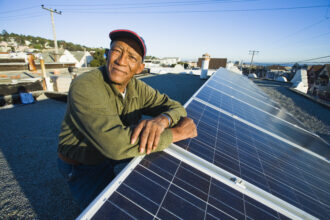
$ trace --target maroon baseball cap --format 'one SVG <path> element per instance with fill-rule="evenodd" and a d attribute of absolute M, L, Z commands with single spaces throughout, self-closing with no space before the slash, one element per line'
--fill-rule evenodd
<path fill-rule="evenodd" d="M 123 29 L 120 29 L 112 31 L 109 34 L 111 41 L 114 41 L 121 38 L 126 37 L 132 39 L 138 43 L 139 47 L 140 47 L 143 54 L 143 60 L 146 55 L 147 50 L 146 47 L 144 39 L 136 33 L 130 30 Z"/>

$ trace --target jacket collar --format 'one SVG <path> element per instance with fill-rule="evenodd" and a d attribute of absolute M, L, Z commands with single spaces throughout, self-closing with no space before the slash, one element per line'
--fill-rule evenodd
<path fill-rule="evenodd" d="M 136 80 L 133 76 L 128 84 L 126 88 L 126 94 L 125 99 L 132 99 L 138 97 L 135 85 L 136 85 Z M 122 95 L 118 90 L 113 82 L 111 82 L 108 75 L 106 70 L 106 66 L 103 66 L 101 70 L 102 74 L 103 72 L 104 79 L 109 85 L 116 96 L 118 96 L 122 97 Z"/>

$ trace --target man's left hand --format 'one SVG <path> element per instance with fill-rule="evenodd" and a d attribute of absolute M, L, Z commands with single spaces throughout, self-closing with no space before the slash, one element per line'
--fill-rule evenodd
<path fill-rule="evenodd" d="M 151 151 L 156 149 L 159 142 L 161 133 L 166 129 L 169 125 L 168 119 L 164 116 L 161 115 L 149 120 L 142 120 L 133 131 L 131 139 L 131 144 L 134 144 L 139 136 L 140 136 L 140 145 L 139 149 L 140 153 L 146 152 L 148 155 Z"/>

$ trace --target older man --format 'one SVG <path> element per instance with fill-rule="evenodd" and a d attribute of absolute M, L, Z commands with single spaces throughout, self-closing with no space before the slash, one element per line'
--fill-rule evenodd
<path fill-rule="evenodd" d="M 180 104 L 155 90 L 133 76 L 140 73 L 144 68 L 143 60 L 146 54 L 146 46 L 144 40 L 137 34 L 129 30 L 115 30 L 109 34 L 111 43 L 106 66 L 83 74 L 78 77 L 73 81 L 69 91 L 66 115 L 62 123 L 61 132 L 59 136 L 58 157 L 58 168 L 67 181 L 73 196 L 83 210 L 120 171 L 129 161 L 132 157 L 162 150 L 168 147 L 170 143 L 197 136 L 196 126 L 193 121 L 186 117 L 185 109 Z M 142 114 L 154 117 L 148 120 L 141 120 Z"/>

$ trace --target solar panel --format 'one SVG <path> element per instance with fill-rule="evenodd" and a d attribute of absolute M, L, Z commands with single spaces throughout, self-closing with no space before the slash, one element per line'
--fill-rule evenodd
<path fill-rule="evenodd" d="M 110 197 L 106 201 L 102 208 L 97 211 L 92 219 L 104 219 L 110 216 L 114 219 L 128 218 L 145 219 L 206 219 L 240 219 L 260 217 L 264 217 L 264 219 L 282 219 L 284 216 L 262 204 L 213 178 L 197 170 L 183 162 L 163 152 L 147 156 L 138 164 L 130 174 Z"/>
<path fill-rule="evenodd" d="M 248 94 L 239 91 L 234 89 L 233 88 L 228 86 L 224 83 L 220 81 L 221 82 L 213 81 L 208 81 L 207 86 L 227 96 L 233 97 L 239 101 L 247 104 L 256 108 L 260 109 L 260 110 L 273 115 L 291 123 L 295 124 L 303 128 L 304 128 L 304 125 L 290 114 L 282 109 L 274 105 L 270 102 L 261 101 L 261 100 Z"/>
<path fill-rule="evenodd" d="M 298 126 L 296 121 L 287 114 L 283 117 L 278 117 L 276 110 L 277 104 L 264 98 L 252 82 L 242 77 L 225 70 L 219 70 L 195 94 L 185 106 L 189 116 L 195 121 L 198 131 L 198 137 L 182 141 L 171 146 L 162 152 L 136 158 L 109 185 L 78 218 L 83 219 L 131 218 L 136 219 L 270 219 L 285 219 L 289 218 L 298 219 L 330 219 L 330 195 L 328 191 L 330 184 L 330 170 L 329 161 L 322 156 L 316 154 L 305 148 L 318 146 L 328 147 L 326 143 L 313 134 Z M 262 102 L 267 104 L 268 110 L 260 106 Z M 232 88 L 224 88 L 223 84 L 230 84 Z M 228 92 L 233 92 L 234 97 L 230 96 Z"/>
<path fill-rule="evenodd" d="M 198 130 L 198 137 L 176 143 L 179 146 L 191 152 L 225 170 L 292 204 L 320 218 L 324 218 L 329 215 L 330 195 L 328 191 L 330 187 L 330 168 L 328 163 L 293 146 L 247 125 L 240 121 L 193 100 L 187 108 L 188 116 L 194 119 Z"/>
<path fill-rule="evenodd" d="M 228 74 L 227 70 L 221 69 L 217 70 L 217 74 L 213 76 L 212 80 L 208 81 L 211 82 L 215 82 L 225 84 L 238 91 L 239 91 L 244 94 L 248 94 L 250 96 L 254 97 L 259 100 L 267 103 L 272 105 L 276 107 L 280 107 L 277 103 L 271 100 L 264 92 L 260 92 L 260 89 L 256 87 L 256 85 L 251 82 L 252 81 L 246 79 L 244 76 L 236 74 Z"/>
<path fill-rule="evenodd" d="M 249 105 L 215 90 L 207 86 L 205 86 L 196 96 L 195 100 L 196 100 L 214 107 L 216 109 L 220 109 L 228 113 L 236 116 L 243 120 L 261 128 L 274 134 L 285 139 L 304 147 L 314 148 L 315 147 L 325 146 L 326 145 L 322 139 L 315 137 L 319 137 L 318 136 L 283 119 L 262 111 Z M 308 143 L 308 146 L 305 144 Z"/>

